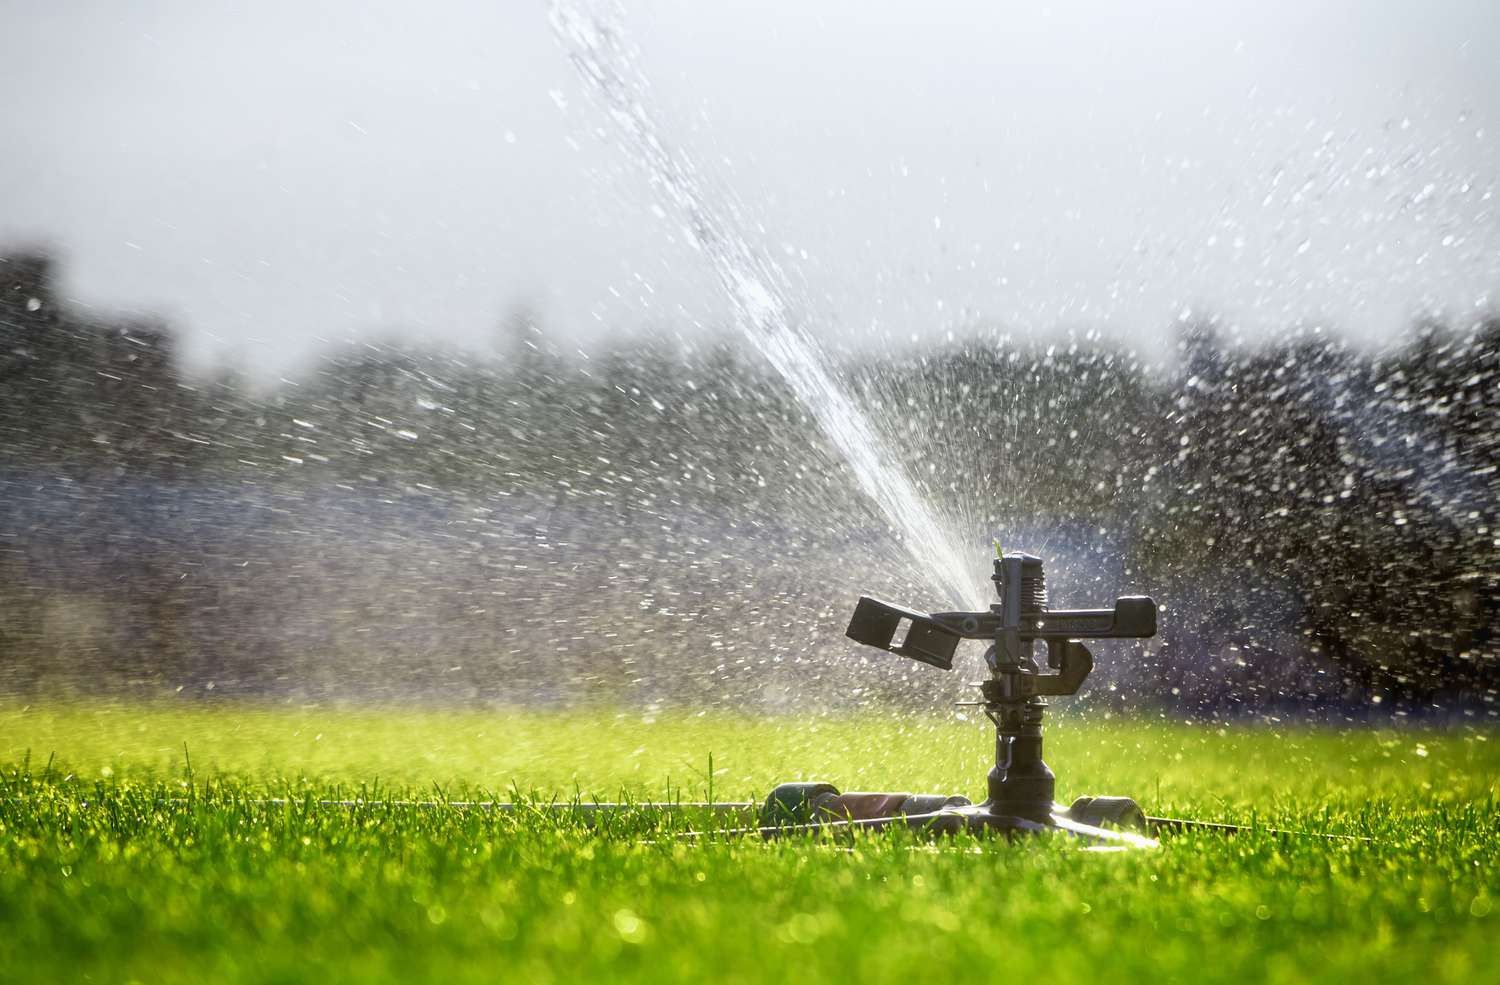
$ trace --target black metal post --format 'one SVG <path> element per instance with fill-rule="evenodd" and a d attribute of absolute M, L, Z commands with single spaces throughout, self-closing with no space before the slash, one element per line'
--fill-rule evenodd
<path fill-rule="evenodd" d="M 988 801 L 985 806 L 993 813 L 1045 822 L 1054 810 L 1055 776 L 1042 757 L 1042 718 L 1045 705 L 1038 698 L 1022 703 L 1005 703 L 988 710 L 997 730 L 996 763 L 987 776 Z"/>

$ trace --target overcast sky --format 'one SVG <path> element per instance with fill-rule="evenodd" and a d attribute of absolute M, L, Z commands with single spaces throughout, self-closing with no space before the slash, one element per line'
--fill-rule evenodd
<path fill-rule="evenodd" d="M 822 333 L 877 340 L 938 337 L 981 323 L 1039 332 L 1094 327 L 1151 346 L 1185 308 L 1216 311 L 1253 334 L 1316 318 L 1379 341 L 1433 306 L 1465 320 L 1500 301 L 1500 13 L 1496 0 L 1019 3 L 849 0 L 635 0 L 625 7 L 663 133 L 696 156 L 705 175 L 747 203 L 754 241 L 777 255 L 801 291 L 792 306 Z M 67 295 L 108 308 L 160 312 L 182 332 L 194 360 L 233 359 L 262 372 L 287 371 L 330 338 L 417 332 L 486 345 L 510 306 L 528 304 L 558 337 L 587 344 L 649 324 L 723 324 L 730 309 L 609 131 L 551 33 L 544 0 L 253 0 L 7 0 L 0 8 L 0 245 L 46 244 L 64 257 Z"/>

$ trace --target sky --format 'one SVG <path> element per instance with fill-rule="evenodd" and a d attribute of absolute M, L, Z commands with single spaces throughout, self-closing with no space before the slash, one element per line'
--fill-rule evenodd
<path fill-rule="evenodd" d="M 740 203 L 744 236 L 783 266 L 797 319 L 828 338 L 865 345 L 920 344 L 983 328 L 1042 334 L 1094 329 L 1149 351 L 1164 348 L 1181 316 L 1214 314 L 1251 339 L 1314 323 L 1378 345 L 1431 312 L 1462 323 L 1500 306 L 1500 6 L 1494 0 L 1014 3 L 997 0 L 634 0 L 617 13 L 652 84 L 650 111 L 665 139 L 695 159 L 710 187 Z M 561 347 L 613 345 L 648 327 L 694 333 L 723 330 L 732 308 L 584 87 L 550 28 L 546 0 L 307 1 L 10 0 L 0 5 L 0 129 L 0 247 L 46 246 L 63 260 L 64 294 L 81 305 L 166 318 L 196 366 L 232 364 L 266 377 L 294 372 L 334 340 L 412 336 L 481 348 L 497 344 L 513 311 L 528 310 Z"/>

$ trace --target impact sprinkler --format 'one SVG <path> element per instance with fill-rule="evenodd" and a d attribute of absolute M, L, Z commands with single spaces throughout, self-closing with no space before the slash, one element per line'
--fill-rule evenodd
<path fill-rule="evenodd" d="M 1042 728 L 1046 697 L 1076 694 L 1093 668 L 1092 656 L 1083 639 L 1141 639 L 1155 636 L 1157 607 L 1149 596 L 1118 597 L 1110 609 L 1049 610 L 1042 559 L 1025 553 L 1007 553 L 995 558 L 993 576 L 1000 600 L 986 611 L 925 614 L 867 596 L 860 598 L 845 634 L 854 641 L 950 671 L 958 644 L 964 640 L 990 640 L 985 656 L 990 676 L 980 684 L 981 706 L 996 728 L 996 760 L 987 777 L 987 799 L 977 805 L 960 795 L 889 793 L 842 793 L 827 783 L 787 783 L 772 790 L 762 813 L 762 832 L 768 836 L 842 828 L 881 828 L 898 823 L 931 834 L 998 832 L 1009 834 L 1060 831 L 1100 845 L 1125 848 L 1156 847 L 1156 842 L 1138 830 L 1189 823 L 1146 817 L 1136 801 L 1125 797 L 1080 797 L 1067 807 L 1054 803 L 1055 775 L 1042 758 Z M 1045 671 L 1036 658 L 1040 643 L 1045 646 Z"/>

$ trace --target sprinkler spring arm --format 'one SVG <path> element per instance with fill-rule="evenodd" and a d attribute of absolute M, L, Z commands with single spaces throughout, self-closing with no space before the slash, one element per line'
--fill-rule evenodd
<path fill-rule="evenodd" d="M 1074 694 L 1092 667 L 1091 657 L 1079 639 L 1126 638 L 1148 638 L 1156 632 L 1156 605 L 1149 597 L 1129 596 L 1117 599 L 1112 609 L 1059 610 L 1015 613 L 1013 626 L 1002 626 L 1004 602 L 985 612 L 947 612 L 926 614 L 868 596 L 861 596 L 845 634 L 857 642 L 951 671 L 958 643 L 965 639 L 988 639 L 996 642 L 997 649 L 1017 656 L 996 666 L 1026 667 L 1020 651 L 1031 640 L 1047 641 L 1049 666 L 1061 672 L 1056 675 L 1041 675 L 1030 669 L 1024 675 L 1034 680 L 1032 694 Z M 903 620 L 910 625 L 904 639 L 895 641 Z"/>

